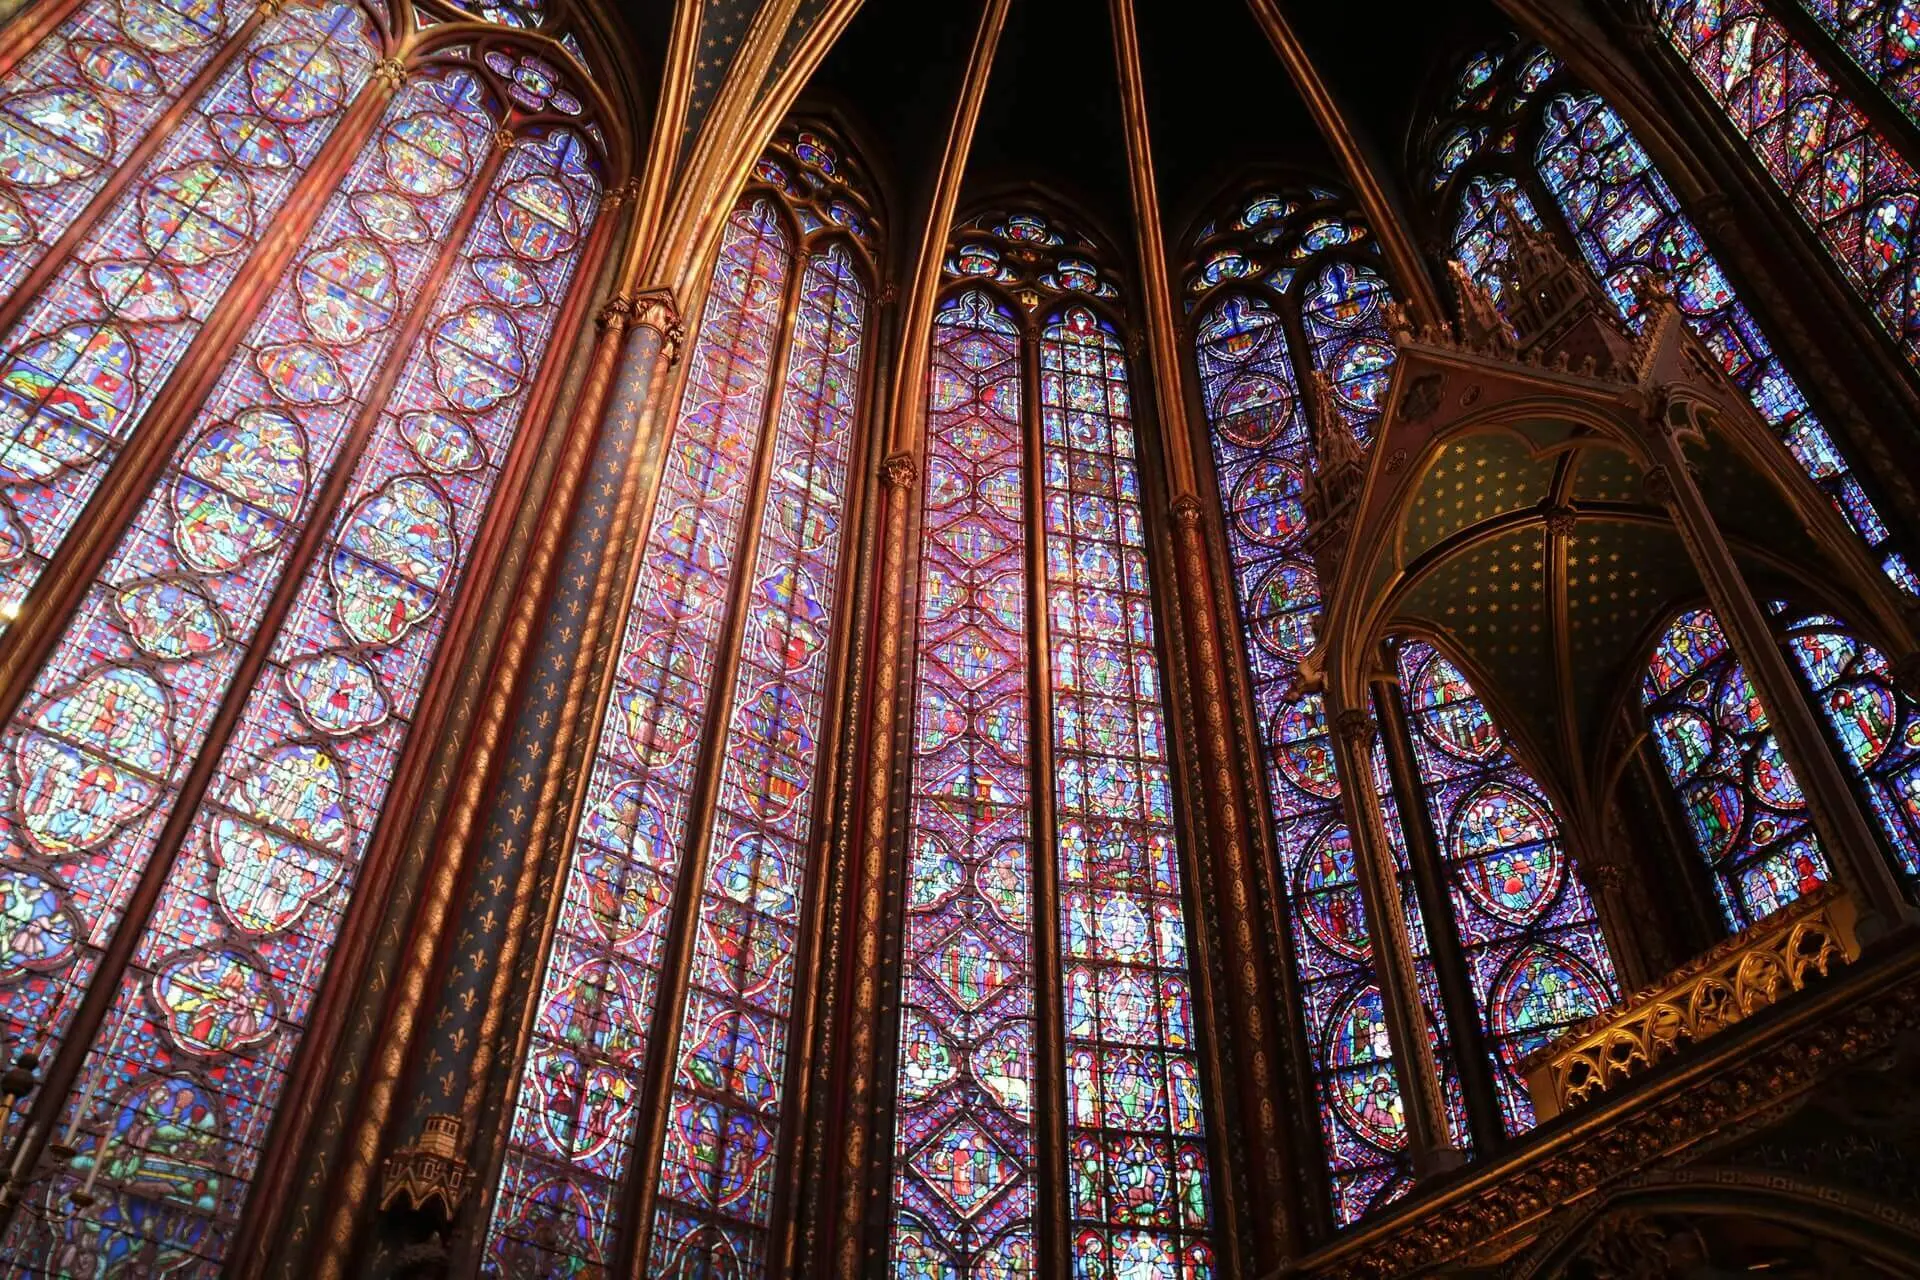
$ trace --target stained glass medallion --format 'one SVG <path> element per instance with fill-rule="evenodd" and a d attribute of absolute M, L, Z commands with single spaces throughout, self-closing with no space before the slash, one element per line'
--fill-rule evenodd
<path fill-rule="evenodd" d="M 1712 614 L 1698 609 L 1676 616 L 1653 648 L 1640 695 L 1658 755 L 1679 798 L 1681 810 L 1699 852 L 1708 866 L 1729 927 L 1736 932 L 1779 910 L 1830 878 L 1827 862 L 1807 814 L 1805 798 L 1783 756 L 1759 697 Z"/>
<path fill-rule="evenodd" d="M 108 103 L 108 132 L 164 104 L 139 97 L 147 68 L 181 70 L 215 60 L 217 73 L 177 127 L 151 145 L 125 189 L 87 214 L 79 241 L 63 260 L 39 262 L 36 240 L 0 250 L 0 285 L 32 284 L 11 309 L 0 345 L 0 506 L 20 536 L 17 553 L 0 560 L 0 624 L 10 621 L 186 352 L 247 261 L 261 229 L 274 219 L 372 67 L 377 45 L 364 11 L 346 2 L 291 6 L 258 23 L 249 36 L 216 57 L 215 36 L 230 19 L 219 5 L 180 6 L 143 0 L 121 6 L 87 5 L 68 20 L 71 36 L 51 35 L 9 75 L 61 75 L 66 65 Z M 53 219 L 46 240 L 81 213 L 81 201 L 102 174 L 8 195 L 0 174 L 0 195 L 31 220 Z M 103 159 L 128 155 L 131 140 L 104 142 Z M 9 145 L 0 122 L 0 153 Z"/>
<path fill-rule="evenodd" d="M 1398 661 L 1418 775 L 1448 883 L 1459 950 L 1495 1064 L 1494 1083 L 1507 1131 L 1519 1134 L 1535 1122 L 1531 1102 L 1518 1069 L 1522 1060 L 1565 1030 L 1615 1003 L 1620 993 L 1610 953 L 1590 897 L 1570 859 L 1558 814 L 1539 784 L 1516 758 L 1502 730 L 1460 669 L 1424 641 L 1401 642 Z"/>

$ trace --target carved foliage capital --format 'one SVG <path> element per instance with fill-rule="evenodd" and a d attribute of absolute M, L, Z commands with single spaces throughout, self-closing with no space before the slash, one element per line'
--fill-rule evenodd
<path fill-rule="evenodd" d="M 899 452 L 888 457 L 881 463 L 881 473 L 889 489 L 902 492 L 910 488 L 918 478 L 918 465 L 912 454 L 907 452 Z"/>
<path fill-rule="evenodd" d="M 650 328 L 661 334 L 664 352 L 669 363 L 677 363 L 685 338 L 685 332 L 673 293 L 670 288 L 656 288 L 639 291 L 631 302 L 631 325 Z"/>
<path fill-rule="evenodd" d="M 397 90 L 405 84 L 407 77 L 405 62 L 395 57 L 387 57 L 379 60 L 372 66 L 371 73 L 374 78 L 384 82 L 391 89 Z M 276 3 L 272 8 L 276 9 L 280 7 Z"/>
<path fill-rule="evenodd" d="M 632 300 L 623 295 L 616 294 L 604 304 L 596 318 L 598 325 L 603 328 L 624 329 L 631 321 L 634 311 Z"/>
<path fill-rule="evenodd" d="M 1172 503 L 1171 513 L 1175 525 L 1184 532 L 1198 529 L 1202 516 L 1201 505 L 1197 498 L 1190 494 L 1183 494 Z"/>
<path fill-rule="evenodd" d="M 1366 710 L 1358 708 L 1349 708 L 1339 712 L 1335 719 L 1335 728 L 1343 740 L 1352 745 L 1363 748 L 1370 744 L 1374 728 L 1372 718 Z"/>

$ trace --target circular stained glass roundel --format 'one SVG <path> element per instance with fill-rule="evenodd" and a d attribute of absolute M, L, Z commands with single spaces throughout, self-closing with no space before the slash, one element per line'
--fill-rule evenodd
<path fill-rule="evenodd" d="M 1558 827 L 1542 800 L 1506 783 L 1493 780 L 1472 794 L 1460 809 L 1453 824 L 1450 853 L 1462 888 L 1475 905 L 1494 917 L 1513 925 L 1529 925 L 1557 899 L 1565 874 L 1565 860 L 1558 841 Z"/>
<path fill-rule="evenodd" d="M 1351 960 L 1365 959 L 1371 949 L 1355 865 L 1350 831 L 1344 824 L 1334 823 L 1326 826 L 1293 868 L 1293 896 L 1301 908 L 1301 921 L 1309 933 L 1320 943 L 1337 954 Z"/>
<path fill-rule="evenodd" d="M 1512 1069 L 1530 1053 L 1550 1042 L 1559 1030 L 1580 1022 L 1609 1005 L 1613 999 L 1606 983 L 1586 962 L 1561 948 L 1535 943 L 1515 956 L 1497 981 L 1488 1012 L 1501 1060 Z"/>
<path fill-rule="evenodd" d="M 1504 748 L 1500 732 L 1460 671 L 1437 653 L 1426 661 L 1415 678 L 1412 701 L 1418 726 L 1426 738 L 1450 756 L 1481 764 L 1498 756 Z"/>
<path fill-rule="evenodd" d="M 1323 799 L 1333 799 L 1339 795 L 1339 784 L 1325 724 L 1322 704 L 1317 696 L 1298 700 L 1283 707 L 1273 721 L 1276 762 L 1287 780 L 1313 796 Z"/>
<path fill-rule="evenodd" d="M 1252 465 L 1234 486 L 1233 497 L 1234 518 L 1239 528 L 1256 541 L 1276 547 L 1289 545 L 1304 530 L 1306 518 L 1301 498 L 1303 483 L 1299 470 L 1278 460 L 1264 459 Z"/>
<path fill-rule="evenodd" d="M 1311 569 L 1297 562 L 1285 561 L 1276 566 L 1256 586 L 1247 604 L 1254 636 L 1263 648 L 1286 661 L 1297 662 L 1311 652 L 1315 639 L 1317 582 Z"/>
<path fill-rule="evenodd" d="M 1332 1075 L 1327 1084 L 1328 1100 L 1337 1116 L 1361 1138 L 1384 1150 L 1395 1151 L 1404 1147 L 1406 1139 L 1403 1105 L 1391 1068 L 1391 1050 L 1381 993 L 1371 985 L 1361 988 L 1332 1016 L 1326 1029 L 1323 1051 Z"/>

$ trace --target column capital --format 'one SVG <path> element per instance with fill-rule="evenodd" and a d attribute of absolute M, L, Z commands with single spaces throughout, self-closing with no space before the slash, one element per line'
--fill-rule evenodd
<path fill-rule="evenodd" d="M 918 478 L 919 470 L 916 458 L 909 452 L 903 451 L 889 456 L 881 463 L 881 473 L 889 489 L 903 491 L 911 487 Z"/>
<path fill-rule="evenodd" d="M 632 297 L 630 326 L 651 328 L 661 335 L 664 351 L 670 364 L 677 363 L 686 337 L 674 292 L 669 286 L 638 290 Z"/>

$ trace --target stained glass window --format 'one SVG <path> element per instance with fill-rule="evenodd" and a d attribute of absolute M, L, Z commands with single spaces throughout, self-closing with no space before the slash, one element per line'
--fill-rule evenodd
<path fill-rule="evenodd" d="M 1920 305 L 1908 287 L 1916 217 L 1920 212 L 1920 174 L 1759 0 L 1657 0 L 1652 6 L 1658 27 L 1770 177 L 1800 213 L 1844 278 L 1911 362 L 1920 363 Z M 1890 88 L 1911 110 L 1911 100 L 1897 75 Z M 1857 19 L 1884 5 L 1845 5 Z M 1857 57 L 1862 42 L 1848 40 Z"/>
<path fill-rule="evenodd" d="M 1568 856 L 1557 811 L 1529 772 L 1514 757 L 1506 738 L 1460 670 L 1425 642 L 1409 641 L 1399 645 L 1398 665 L 1427 812 L 1447 876 L 1459 954 L 1464 958 L 1485 1038 L 1496 1062 L 1495 1085 L 1507 1131 L 1516 1134 L 1534 1125 L 1534 1114 L 1518 1064 L 1572 1026 L 1614 1003 L 1620 994 L 1611 958 L 1587 892 Z"/>
<path fill-rule="evenodd" d="M 1234 285 L 1209 301 L 1197 328 L 1196 351 L 1237 601 L 1246 625 L 1246 655 L 1288 905 L 1289 930 L 1313 1064 L 1337 1222 L 1350 1223 L 1410 1188 L 1405 1122 L 1383 999 L 1374 977 L 1370 935 L 1320 695 L 1297 693 L 1298 664 L 1313 648 L 1321 606 L 1302 491 L 1315 461 L 1301 391 L 1304 369 L 1328 375 L 1338 411 L 1362 439 L 1370 439 L 1394 357 L 1382 315 L 1389 291 L 1373 268 L 1341 259 L 1279 286 L 1280 292 Z M 1254 253 L 1261 244 L 1291 249 L 1305 227 L 1332 222 L 1318 202 L 1254 196 L 1234 222 L 1252 233 L 1253 244 L 1214 252 Z M 1401 860 L 1401 894 L 1441 1063 L 1451 1062 L 1451 1038 L 1438 1002 L 1430 945 L 1401 840 L 1393 841 Z M 1444 1071 L 1456 1140 L 1467 1146 L 1457 1073 Z M 1304 364 L 1297 365 L 1283 316 L 1289 307 L 1300 317 L 1306 343 Z M 1398 813 L 1384 814 L 1391 838 L 1399 835 Z"/>
<path fill-rule="evenodd" d="M 1776 608 L 1784 624 L 1788 648 L 1852 770 L 1863 781 L 1870 810 L 1902 869 L 1910 877 L 1920 876 L 1920 705 L 1895 687 L 1887 657 L 1839 619 L 1830 615 Z"/>
<path fill-rule="evenodd" d="M 1076 1274 L 1177 1278 L 1212 1276 L 1210 1168 L 1186 917 L 1127 358 L 1113 323 L 1076 297 L 1117 295 L 1089 243 L 1040 214 L 1018 211 L 967 223 L 950 274 L 993 275 L 1016 288 L 1005 302 L 972 286 L 948 299 L 936 317 L 929 409 L 895 1153 L 894 1274 L 904 1277 L 1035 1275 L 1033 1225 L 1039 1197 L 1036 1107 L 1065 1114 L 1065 1215 Z M 1036 929 L 1058 930 L 1064 1025 L 1043 1027 L 1035 1019 Z M 1056 858 L 1060 902 L 1035 911 L 1036 857 Z M 1056 1037 L 1067 1078 L 1040 1080 L 1034 1067 L 1044 1037 Z M 1052 787 L 1054 833 L 1034 829 L 1032 799 L 1038 787 Z M 1035 338 L 1024 338 L 1021 311 L 1044 308 Z M 1046 637 L 1043 672 L 1033 671 L 1034 629 Z M 1051 776 L 1033 777 L 1040 754 L 1052 761 Z"/>
<path fill-rule="evenodd" d="M 291 248 L 255 316 L 182 431 L 153 491 L 120 536 L 0 739 L 14 765 L 0 801 L 16 841 L 1 872 L 9 896 L 44 918 L 37 954 L 10 961 L 27 975 L 0 999 L 9 1037 L 33 1027 L 49 1053 L 61 1044 L 89 981 L 115 988 L 60 1120 L 78 1154 L 48 1179 L 2 1245 L 11 1257 L 52 1256 L 62 1271 L 212 1272 L 223 1260 L 441 641 L 470 551 L 490 518 L 498 481 L 526 437 L 521 419 L 599 202 L 601 162 L 577 134 L 500 111 L 497 86 L 449 58 L 399 88 Z M 142 188 L 132 222 L 101 224 L 130 257 L 124 283 L 161 294 L 226 286 L 191 270 L 250 249 L 256 219 L 266 219 L 320 142 L 371 61 L 370 29 L 355 8 L 293 6 L 302 21 L 233 66 L 222 111 L 191 115 L 155 154 L 192 172 Z M 95 302 L 164 349 L 179 315 L 128 314 L 129 293 L 99 292 Z M 128 970 L 102 972 L 108 940 L 133 938 Z"/>
<path fill-rule="evenodd" d="M 1042 481 L 1065 991 L 1070 1210 L 1076 1266 L 1088 1273 L 1169 1277 L 1211 1275 L 1206 1139 L 1181 881 L 1174 830 L 1173 790 L 1149 586 L 1144 521 L 1124 348 L 1109 324 L 1077 305 L 1044 328 L 1040 346 Z"/>
<path fill-rule="evenodd" d="M 45 85 L 0 99 L 0 224 L 17 219 L 14 237 L 0 225 L 0 292 L 19 290 L 0 305 L 0 604 L 0 628 L 12 619 L 243 268 L 371 71 L 379 47 L 367 15 L 354 3 L 296 4 L 248 25 L 247 34 L 216 59 L 225 11 L 218 5 L 144 3 L 85 6 L 36 48 L 7 79 Z M 214 78 L 175 127 L 145 144 L 142 160 L 90 206 L 118 159 L 128 158 L 177 85 L 211 62 Z M 49 246 L 77 220 L 83 233 L 63 257 L 45 258 Z"/>
<path fill-rule="evenodd" d="M 1642 682 L 1641 695 L 1653 739 L 1697 849 L 1710 868 L 1715 889 L 1730 929 L 1741 930 L 1805 895 L 1829 877 L 1828 866 L 1808 816 L 1805 796 L 1785 759 L 1757 693 L 1712 613 L 1697 609 L 1677 616 L 1658 640 Z"/>
<path fill-rule="evenodd" d="M 1007 307 L 973 291 L 947 303 L 936 317 L 927 435 L 925 531 L 922 538 L 917 682 L 900 1032 L 893 1252 L 896 1275 L 914 1278 L 968 1273 L 981 1259 L 1003 1258 L 1009 1278 L 1033 1274 L 1035 1057 L 1031 807 L 1022 350 L 1019 324 Z"/>
<path fill-rule="evenodd" d="M 820 755 L 834 643 L 868 293 L 858 238 L 820 211 L 836 202 L 866 221 L 863 199 L 838 179 L 810 193 L 794 175 L 798 139 L 789 127 L 761 163 L 760 183 L 727 221 L 665 460 L 568 862 L 556 936 L 546 961 L 485 1253 L 487 1275 L 562 1274 L 608 1266 L 622 1238 L 644 1225 L 622 1220 L 634 1179 L 657 1174 L 635 1166 L 644 1067 L 653 1037 L 672 1033 L 672 1075 L 647 1265 L 654 1274 L 768 1275 L 774 1156 L 782 1130 L 798 935 L 813 861 Z M 693 877 L 691 966 L 684 1005 L 661 1007 L 673 975 L 662 974 L 677 884 Z M 698 796 L 711 793 L 713 814 L 695 813 Z"/>
<path fill-rule="evenodd" d="M 1828 433 L 1707 250 L 1691 223 L 1679 211 L 1679 202 L 1615 112 L 1595 95 L 1562 95 L 1548 102 L 1537 157 L 1540 175 L 1555 196 L 1593 270 L 1623 316 L 1634 315 L 1636 282 L 1651 270 L 1666 279 L 1687 322 L 1793 454 L 1803 471 L 1818 484 L 1869 548 L 1888 564 L 1888 574 L 1905 587 L 1912 579 L 1904 560 L 1891 550 L 1889 531 Z"/>
<path fill-rule="evenodd" d="M 1609 299 L 1624 318 L 1637 323 L 1639 286 L 1653 276 L 1668 282 L 1688 326 L 1713 353 L 1812 481 L 1823 490 L 1898 587 L 1920 595 L 1920 583 L 1853 469 L 1682 210 L 1674 193 L 1615 111 L 1594 94 L 1540 92 L 1565 76 L 1552 54 L 1526 46 L 1482 55 L 1509 86 L 1504 99 L 1496 82 L 1472 110 L 1524 113 L 1534 164 L 1524 169 L 1519 155 L 1480 145 L 1463 158 L 1457 154 L 1460 123 L 1437 124 L 1432 166 L 1455 186 L 1452 249 L 1473 276 L 1499 293 L 1498 265 L 1510 252 L 1504 197 L 1533 228 L 1543 227 L 1530 186 L 1556 208 Z M 1482 117 L 1469 113 L 1448 120 L 1471 121 Z"/>
<path fill-rule="evenodd" d="M 1799 0 L 1837 40 L 1840 47 L 1885 90 L 1889 97 L 1911 118 L 1920 124 L 1920 9 L 1910 0 Z"/>

